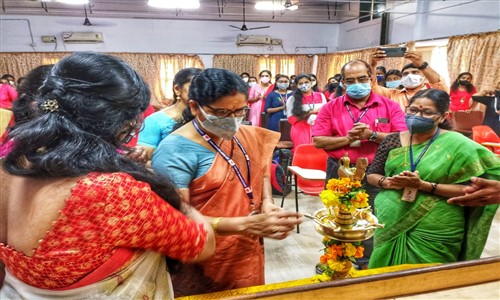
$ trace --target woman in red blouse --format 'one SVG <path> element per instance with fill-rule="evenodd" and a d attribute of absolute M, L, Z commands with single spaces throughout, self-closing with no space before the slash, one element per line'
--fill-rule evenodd
<path fill-rule="evenodd" d="M 155 174 L 120 153 L 116 150 L 128 151 L 122 145 L 137 126 L 141 114 L 149 105 L 150 93 L 146 83 L 124 62 L 112 56 L 82 52 L 66 57 L 54 66 L 41 88 L 37 98 L 38 116 L 11 131 L 8 138 L 16 141 L 13 149 L 2 161 L 3 168 L 0 172 L 0 243 L 0 258 L 5 276 L 0 294 L 0 299 L 69 299 L 82 298 L 167 299 L 173 297 L 165 256 L 173 260 L 188 261 L 200 261 L 212 255 L 215 248 L 214 232 L 209 222 L 193 208 L 183 204 L 170 181 Z"/>
<path fill-rule="evenodd" d="M 472 83 L 473 75 L 468 72 L 464 72 L 459 74 L 457 78 L 450 88 L 450 96 L 451 100 L 450 107 L 450 111 L 456 111 L 471 110 L 474 106 L 475 103 L 472 99 L 472 95 L 477 92 L 475 87 Z"/>

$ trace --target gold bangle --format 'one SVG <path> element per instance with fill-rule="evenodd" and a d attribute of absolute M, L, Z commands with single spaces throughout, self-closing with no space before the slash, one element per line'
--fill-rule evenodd
<path fill-rule="evenodd" d="M 220 217 L 212 219 L 211 224 L 213 230 L 215 234 L 218 234 L 218 227 L 219 223 L 222 218 L 223 217 Z"/>

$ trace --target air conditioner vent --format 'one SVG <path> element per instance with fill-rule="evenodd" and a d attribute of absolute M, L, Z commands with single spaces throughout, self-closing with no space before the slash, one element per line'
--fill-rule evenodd
<path fill-rule="evenodd" d="M 62 38 L 65 44 L 66 43 L 103 43 L 103 34 L 99 32 L 63 32 L 62 34 Z"/>
<path fill-rule="evenodd" d="M 261 36 L 257 35 L 246 35 L 238 34 L 236 44 L 239 46 L 262 46 L 271 45 L 271 37 L 266 35 Z"/>

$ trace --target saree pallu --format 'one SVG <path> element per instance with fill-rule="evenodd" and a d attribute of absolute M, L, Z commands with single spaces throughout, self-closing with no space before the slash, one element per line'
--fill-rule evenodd
<path fill-rule="evenodd" d="M 6 275 L 2 289 L 0 291 L 0 299 L 41 299 L 131 299 L 173 299 L 173 289 L 171 283 L 170 277 L 167 271 L 165 258 L 161 253 L 150 251 L 146 251 L 139 256 L 124 269 L 98 282 L 72 289 L 64 290 L 52 290 L 36 288 L 21 281 L 16 278 L 6 269 Z"/>
<path fill-rule="evenodd" d="M 250 126 L 242 126 L 236 136 L 244 147 L 250 158 L 251 170 L 251 186 L 253 190 L 255 206 L 250 206 L 250 201 L 232 167 L 217 153 L 214 161 L 207 173 L 192 181 L 189 188 L 191 205 L 197 209 L 204 215 L 216 217 L 244 217 L 255 211 L 260 211 L 263 191 L 263 177 L 269 176 L 271 160 L 274 148 L 279 138 L 280 134 L 266 129 Z M 255 236 L 232 235 L 228 236 L 217 236 L 215 255 L 203 263 L 183 266 L 180 270 L 171 274 L 176 297 L 245 287 L 264 284 L 264 252 L 262 239 Z M 238 146 L 230 141 L 224 141 L 220 148 L 233 159 L 246 180 L 248 172 L 245 158 Z"/>
<path fill-rule="evenodd" d="M 374 250 L 369 264 L 369 268 L 375 268 L 403 264 L 434 263 L 444 263 L 479 258 L 486 242 L 489 228 L 498 206 L 494 205 L 474 208 L 448 204 L 445 197 L 418 191 L 416 199 L 413 203 L 401 201 L 402 190 L 382 190 L 375 199 L 376 214 L 380 223 L 385 224 L 385 228 L 376 230 L 374 240 Z M 496 180 L 500 180 L 500 159 L 484 147 L 456 132 L 447 132 L 438 136 L 423 157 L 417 167 L 422 180 L 444 184 L 458 184 L 468 182 L 472 176 L 479 176 Z M 390 151 L 385 166 L 385 175 L 389 177 L 410 169 L 409 158 L 409 147 L 400 147 Z M 421 153 L 426 143 L 412 146 L 415 157 Z"/>

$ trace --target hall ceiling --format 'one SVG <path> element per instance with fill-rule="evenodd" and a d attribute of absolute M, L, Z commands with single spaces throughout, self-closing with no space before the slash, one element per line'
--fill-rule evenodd
<path fill-rule="evenodd" d="M 206 20 L 221 21 L 241 21 L 243 17 L 243 0 L 200 0 L 200 8 L 193 10 L 160 9 L 148 6 L 147 0 L 90 0 L 90 10 L 87 5 L 88 16 L 91 20 L 95 18 L 123 18 L 156 19 Z M 319 0 L 291 0 L 292 4 L 300 6 L 297 10 L 262 11 L 254 8 L 256 0 L 246 0 L 246 22 L 279 22 L 302 23 L 339 23 L 358 18 L 359 10 L 359 0 L 341 0 L 337 1 Z M 0 0 L 2 7 L 1 14 L 60 16 L 78 16 L 84 18 L 85 14 L 83 5 L 72 5 L 55 2 L 35 0 Z M 274 0 L 275 2 L 284 4 L 285 0 Z"/>

